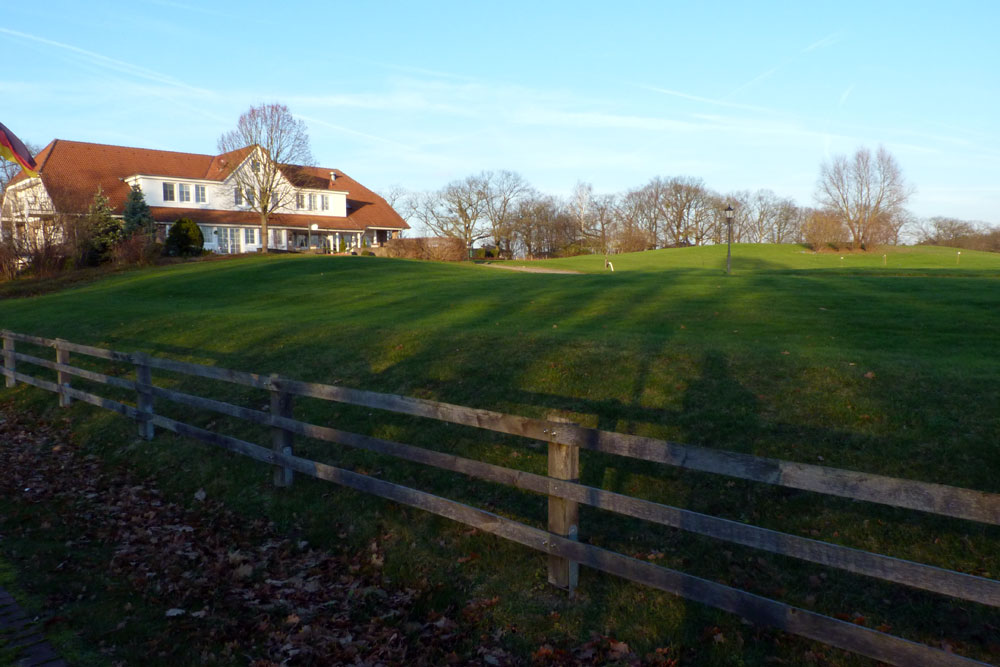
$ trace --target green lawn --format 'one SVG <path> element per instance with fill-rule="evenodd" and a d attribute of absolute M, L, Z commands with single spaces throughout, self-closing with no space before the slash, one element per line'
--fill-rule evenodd
<path fill-rule="evenodd" d="M 807 246 L 795 244 L 733 244 L 732 269 L 734 273 L 790 270 L 831 270 L 854 273 L 871 270 L 889 274 L 896 273 L 949 273 L 955 270 L 965 273 L 969 270 L 981 270 L 996 275 L 998 270 L 997 256 L 990 253 L 935 246 L 893 247 L 868 252 L 834 251 L 814 252 Z M 610 256 L 615 271 L 661 271 L 669 269 L 692 269 L 725 270 L 726 245 L 661 250 Z M 603 255 L 585 255 L 575 257 L 542 261 L 542 265 L 591 273 L 605 272 Z M 511 264 L 531 266 L 539 263 L 520 261 Z"/>
<path fill-rule="evenodd" d="M 743 452 L 1000 492 L 998 433 L 1000 429 L 1000 255 L 941 248 L 901 248 L 873 254 L 813 254 L 800 247 L 736 245 L 731 276 L 724 276 L 725 246 L 668 250 L 612 257 L 616 272 L 604 271 L 601 256 L 553 260 L 544 264 L 582 271 L 583 275 L 521 273 L 468 264 L 452 265 L 358 257 L 271 256 L 139 270 L 50 295 L 0 302 L 0 328 L 300 379 L 435 399 L 530 416 L 563 415 L 585 425 Z M 81 439 L 108 460 L 155 472 L 181 498 L 202 487 L 247 514 L 264 513 L 324 544 L 362 545 L 375 536 L 385 541 L 387 571 L 403 586 L 422 580 L 442 584 L 424 603 L 441 610 L 474 597 L 502 596 L 482 621 L 491 630 L 503 628 L 511 646 L 526 651 L 596 633 L 613 636 L 644 652 L 665 646 L 694 661 L 762 665 L 772 656 L 800 665 L 812 651 L 837 664 L 867 664 L 840 652 L 748 628 L 733 617 L 585 570 L 579 600 L 571 603 L 544 583 L 544 557 L 418 513 L 305 479 L 289 492 L 272 493 L 269 470 L 161 434 L 152 444 L 133 441 L 134 426 L 88 406 L 71 407 Z M 581 457 L 584 483 L 781 530 L 996 578 L 1000 572 L 1000 530 L 975 524 L 736 481 L 584 452 Z M 628 520 L 583 509 L 580 534 L 593 543 L 636 555 L 655 554 L 658 563 L 830 614 L 862 614 L 871 628 L 886 623 L 898 634 L 997 662 L 997 611 Z M 469 429 L 304 400 L 297 406 L 297 417 L 537 472 L 544 472 L 544 450 L 523 441 Z M 544 521 L 544 499 L 462 477 L 317 443 L 300 442 L 303 454 L 423 488 L 537 525 Z M 206 392 L 256 408 L 267 396 L 250 390 L 160 375 L 156 382 Z M 168 412 L 267 444 L 267 434 L 209 415 L 192 415 L 180 408 Z M 37 409 L 50 408 L 56 398 L 24 387 L 5 393 Z M 711 628 L 722 628 L 726 643 L 703 639 Z M 482 557 L 458 562 L 471 551 Z"/>

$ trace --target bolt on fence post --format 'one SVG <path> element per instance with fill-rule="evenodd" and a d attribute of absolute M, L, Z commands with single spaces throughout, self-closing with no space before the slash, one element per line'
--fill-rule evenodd
<path fill-rule="evenodd" d="M 136 367 L 137 399 L 138 419 L 139 423 L 138 427 L 139 437 L 145 440 L 152 440 L 154 436 L 154 426 L 150 419 L 153 415 L 153 396 L 151 390 L 152 385 L 151 370 L 147 360 L 147 355 L 140 353 L 136 353 L 131 356 Z"/>
<path fill-rule="evenodd" d="M 16 370 L 16 361 L 14 355 L 15 352 L 14 341 L 10 336 L 10 332 L 4 329 L 3 334 L 3 348 L 4 368 L 9 374 L 5 375 L 5 387 L 10 388 L 16 386 L 16 381 L 13 374 Z"/>
<path fill-rule="evenodd" d="M 68 407 L 71 403 L 71 399 L 64 390 L 70 386 L 71 378 L 70 374 L 61 370 L 57 370 L 57 382 L 60 388 L 59 395 L 59 403 L 60 407 Z M 57 338 L 54 345 L 56 353 L 56 363 L 62 365 L 69 365 L 70 361 L 70 351 L 62 346 L 66 341 Z"/>
<path fill-rule="evenodd" d="M 574 541 L 578 539 L 579 507 L 577 502 L 550 495 L 548 499 L 548 531 Z M 548 476 L 554 479 L 579 482 L 579 447 L 575 445 L 566 445 L 551 441 L 548 444 Z M 560 588 L 566 589 L 572 594 L 578 583 L 579 563 L 559 556 L 548 555 L 548 582 Z M 549 422 L 570 425 L 570 421 L 560 418 L 550 418 Z M 550 434 L 554 440 L 558 431 L 557 425 Z"/>
<path fill-rule="evenodd" d="M 281 382 L 277 374 L 271 374 L 269 383 L 271 395 L 270 410 L 272 417 L 293 418 L 293 396 L 281 389 Z M 272 426 L 272 451 L 290 456 L 293 452 L 293 443 L 294 437 L 292 433 L 279 426 Z M 293 470 L 277 464 L 274 468 L 274 485 L 278 487 L 290 487 L 293 480 Z"/>

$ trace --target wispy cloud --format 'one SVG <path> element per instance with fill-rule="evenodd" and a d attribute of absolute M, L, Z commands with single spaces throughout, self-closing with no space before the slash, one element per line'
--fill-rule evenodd
<path fill-rule="evenodd" d="M 814 42 L 803 49 L 800 53 L 804 53 L 829 47 L 839 43 L 842 39 L 840 33 L 833 33 Z"/>
<path fill-rule="evenodd" d="M 743 91 L 752 87 L 758 83 L 767 79 L 774 75 L 779 69 L 779 67 L 773 67 L 758 75 L 752 79 L 736 88 L 729 93 L 726 97 L 733 97 Z"/>
<path fill-rule="evenodd" d="M 231 18 L 237 15 L 235 12 L 226 12 L 211 8 L 211 6 L 183 3 L 170 0 L 145 0 L 148 4 L 182 10 L 186 12 L 197 13 L 209 16 L 216 16 L 226 18 Z M 239 12 L 240 18 L 244 20 L 248 17 L 252 17 L 254 12 Z"/>
<path fill-rule="evenodd" d="M 666 95 L 711 105 L 765 113 L 775 113 L 773 110 L 758 106 L 742 104 L 720 99 L 707 98 L 678 91 L 645 84 L 633 84 L 640 88 Z"/>
<path fill-rule="evenodd" d="M 768 69 L 732 90 L 725 98 L 734 97 L 740 93 L 753 87 L 759 83 L 768 79 L 797 60 L 804 54 L 817 50 L 830 47 L 838 43 L 841 39 L 839 33 L 833 33 L 807 46 L 797 53 L 787 58 L 777 65 Z"/>
<path fill-rule="evenodd" d="M 847 101 L 851 94 L 855 88 L 855 84 L 851 84 L 848 88 L 844 90 L 840 97 L 838 105 L 839 107 L 843 107 Z"/>
<path fill-rule="evenodd" d="M 354 136 L 408 150 L 413 150 L 412 146 L 387 138 L 359 131 L 340 125 L 329 122 L 318 118 L 296 114 L 297 117 L 311 124 L 318 125 L 332 129 L 338 132 Z"/>
<path fill-rule="evenodd" d="M 423 76 L 427 76 L 435 78 L 470 82 L 477 81 L 474 77 L 438 70 L 428 69 L 410 65 L 402 65 L 377 61 L 355 58 L 360 62 L 385 69 L 402 73 Z"/>
<path fill-rule="evenodd" d="M 0 33 L 57 49 L 84 64 L 95 65 L 102 69 L 124 75 L 173 87 L 188 93 L 195 93 L 199 95 L 212 96 L 213 92 L 188 85 L 173 77 L 123 61 L 119 60 L 66 43 L 31 34 L 21 32 L 5 28 L 0 28 Z"/>

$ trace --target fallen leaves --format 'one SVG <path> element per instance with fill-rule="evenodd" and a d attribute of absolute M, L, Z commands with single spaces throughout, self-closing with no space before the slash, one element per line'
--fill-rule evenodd
<path fill-rule="evenodd" d="M 77 599 L 88 587 L 77 583 L 83 574 L 96 578 L 95 588 L 112 582 L 135 591 L 138 607 L 162 610 L 163 628 L 153 628 L 130 650 L 143 651 L 158 645 L 161 660 L 178 641 L 206 661 L 263 665 L 297 664 L 385 664 L 436 665 L 449 663 L 507 665 L 517 662 L 494 635 L 481 635 L 476 623 L 500 600 L 496 597 L 471 600 L 457 617 L 418 610 L 421 591 L 393 588 L 382 577 L 384 558 L 379 538 L 358 552 L 334 553 L 312 548 L 306 541 L 282 536 L 266 520 L 249 520 L 231 513 L 218 501 L 209 500 L 203 488 L 194 493 L 194 508 L 167 501 L 151 482 L 124 470 L 104 470 L 96 457 L 82 454 L 63 434 L 47 432 L 39 439 L 10 419 L 0 422 L 0 454 L 6 466 L 0 481 L 0 495 L 35 506 L 48 502 L 63 509 L 47 521 L 70 541 L 112 544 L 108 560 L 86 564 L 67 562 L 59 572 L 75 581 L 62 598 L 49 599 L 54 608 Z M 116 634 L 136 612 L 130 603 L 124 605 Z M 125 648 L 110 646 L 101 650 L 114 658 L 126 657 Z M 66 438 L 56 449 L 48 441 Z M 474 552 L 465 557 L 465 563 L 479 558 Z"/>

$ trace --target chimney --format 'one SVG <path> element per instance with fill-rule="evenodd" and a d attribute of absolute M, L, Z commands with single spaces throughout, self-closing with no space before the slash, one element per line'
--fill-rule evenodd
<path fill-rule="evenodd" d="M 337 181 L 336 180 L 337 176 L 336 172 L 332 171 L 330 171 L 330 178 L 331 182 Z"/>

